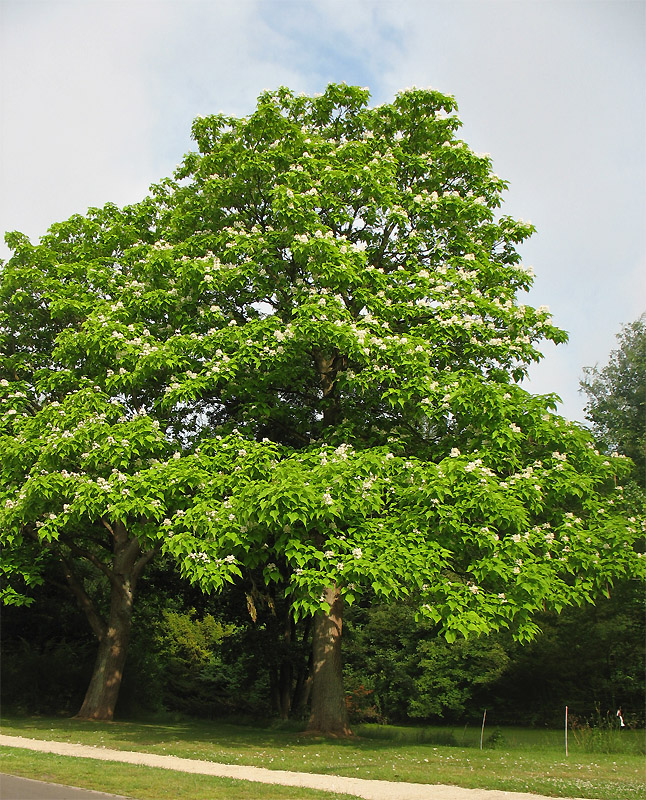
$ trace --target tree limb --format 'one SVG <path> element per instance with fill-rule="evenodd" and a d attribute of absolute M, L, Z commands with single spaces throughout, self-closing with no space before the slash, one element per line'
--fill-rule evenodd
<path fill-rule="evenodd" d="M 65 578 L 71 591 L 85 614 L 92 629 L 98 640 L 102 641 L 107 632 L 107 625 L 98 613 L 92 600 L 85 590 L 81 582 L 76 575 L 68 559 L 59 551 L 59 560 L 61 564 Z"/>
<path fill-rule="evenodd" d="M 87 560 L 100 570 L 111 582 L 113 578 L 113 571 L 95 555 L 89 551 L 73 543 L 69 543 L 68 546 L 71 552 Z"/>
<path fill-rule="evenodd" d="M 156 546 L 143 553 L 135 563 L 133 569 L 133 578 L 135 581 L 138 579 L 146 564 L 150 562 L 155 555 L 159 553 L 161 549 L 161 545 L 154 545 Z"/>

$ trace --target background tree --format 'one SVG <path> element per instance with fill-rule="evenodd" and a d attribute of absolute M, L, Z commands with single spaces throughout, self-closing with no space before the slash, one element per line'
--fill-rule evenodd
<path fill-rule="evenodd" d="M 508 632 L 447 642 L 430 620 L 415 620 L 415 606 L 407 601 L 380 605 L 363 603 L 352 605 L 347 614 L 348 629 L 344 637 L 345 677 L 351 713 L 355 720 L 406 723 L 414 720 L 455 722 L 459 720 L 477 718 L 483 707 L 493 709 L 491 705 L 482 704 L 486 691 L 510 666 L 515 647 Z"/>
<path fill-rule="evenodd" d="M 476 638 L 461 639 L 449 644 L 430 621 L 415 621 L 415 606 L 407 601 L 382 604 L 357 603 L 347 611 L 344 638 L 345 680 L 352 721 L 375 721 L 397 723 L 416 721 L 437 724 L 479 723 L 486 707 L 488 722 L 494 725 L 528 725 L 560 727 L 563 707 L 568 705 L 573 716 L 592 725 L 606 724 L 620 706 L 631 726 L 642 724 L 644 705 L 644 641 L 643 586 L 638 579 L 619 581 L 609 597 L 601 597 L 595 604 L 539 614 L 536 620 L 542 631 L 529 643 L 514 642 L 509 632 L 503 630 Z"/>
<path fill-rule="evenodd" d="M 646 312 L 633 322 L 624 326 L 617 337 L 620 346 L 611 352 L 608 362 L 604 367 L 589 367 L 584 370 L 585 376 L 580 386 L 589 398 L 585 410 L 587 419 L 592 423 L 595 434 L 610 452 L 618 452 L 631 458 L 635 464 L 635 479 L 642 488 L 646 487 Z"/>

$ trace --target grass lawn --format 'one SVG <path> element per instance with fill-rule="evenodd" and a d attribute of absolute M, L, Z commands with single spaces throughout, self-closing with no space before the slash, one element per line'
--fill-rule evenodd
<path fill-rule="evenodd" d="M 551 796 L 597 798 L 604 800 L 646 800 L 646 768 L 643 757 L 644 733 L 630 730 L 603 741 L 570 738 L 570 757 L 565 757 L 562 732 L 521 729 L 506 729 L 484 735 L 495 746 L 479 750 L 480 729 L 409 728 L 357 726 L 354 739 L 338 740 L 309 736 L 290 728 L 250 726 L 192 720 L 172 723 L 113 722 L 98 723 L 58 718 L 30 717 L 7 717 L 2 724 L 3 734 L 178 756 L 227 763 L 366 778 L 449 784 L 472 788 L 484 788 L 537 793 Z M 260 797 L 258 784 L 253 784 L 253 796 Z M 262 794 L 263 797 L 293 796 Z M 121 783 L 121 793 L 128 794 Z M 599 752 L 604 749 L 620 752 Z"/>
<path fill-rule="evenodd" d="M 164 769 L 79 758 L 22 750 L 18 748 L 2 747 L 0 751 L 0 772 L 33 779 L 96 790 L 143 800 L 356 800 L 355 796 L 312 790 L 299 787 L 291 787 L 177 772 Z"/>

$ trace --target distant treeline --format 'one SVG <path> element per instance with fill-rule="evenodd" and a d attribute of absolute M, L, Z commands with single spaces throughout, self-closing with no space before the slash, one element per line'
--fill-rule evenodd
<path fill-rule="evenodd" d="M 561 616 L 547 615 L 541 620 L 542 634 L 531 644 L 520 646 L 506 632 L 448 644 L 428 622 L 415 622 L 413 609 L 403 604 L 371 605 L 367 602 L 347 608 L 344 623 L 344 650 L 346 698 L 352 721 L 460 723 L 478 720 L 485 707 L 495 724 L 560 725 L 565 704 L 575 718 L 593 722 L 613 716 L 620 706 L 629 725 L 643 724 L 645 627 L 642 587 L 635 582 L 625 582 L 595 606 L 568 609 Z M 118 711 L 121 718 L 166 711 L 201 717 L 246 716 L 306 718 L 308 712 L 311 630 L 306 621 L 295 625 L 278 598 L 232 588 L 218 597 L 208 597 L 180 582 L 160 562 L 142 584 Z M 2 701 L 5 709 L 34 713 L 75 713 L 82 702 L 96 654 L 96 644 L 83 616 L 71 599 L 49 582 L 37 592 L 33 606 L 4 608 L 2 623 Z"/>

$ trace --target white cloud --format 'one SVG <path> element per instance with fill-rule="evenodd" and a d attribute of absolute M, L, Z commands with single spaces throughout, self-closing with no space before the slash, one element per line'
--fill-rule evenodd
<path fill-rule="evenodd" d="M 491 152 L 496 171 L 511 182 L 503 212 L 533 220 L 538 232 L 521 249 L 525 262 L 533 264 L 537 277 L 529 302 L 551 305 L 556 323 L 570 332 L 570 343 L 553 351 L 546 344 L 546 361 L 531 370 L 530 390 L 540 392 L 555 391 L 563 396 L 563 414 L 581 419 L 584 400 L 577 391 L 583 366 L 604 360 L 622 323 L 634 320 L 646 306 L 645 211 L 643 187 L 646 183 L 646 121 L 643 102 L 645 66 L 644 11 L 642 4 L 627 2 L 453 2 L 411 2 L 398 6 L 400 19 L 407 15 L 405 45 L 383 81 L 391 93 L 405 83 L 430 84 L 457 97 L 464 125 L 462 135 L 474 149 Z"/>
<path fill-rule="evenodd" d="M 35 239 L 53 222 L 109 201 L 122 204 L 142 198 L 151 182 L 171 172 L 190 145 L 190 127 L 193 117 L 222 109 L 231 114 L 247 114 L 262 86 L 293 83 L 297 77 L 289 66 L 257 56 L 265 48 L 271 52 L 273 34 L 255 15 L 257 3 L 173 3 L 96 1 L 43 3 L 24 0 L 19 4 L 8 2 L 2 44 L 3 102 L 1 166 L 5 190 L 0 201 L 0 216 L 3 230 L 19 229 Z"/>
<path fill-rule="evenodd" d="M 190 146 L 190 123 L 196 115 L 220 111 L 240 116 L 249 113 L 260 90 L 285 84 L 297 91 L 318 92 L 331 80 L 370 86 L 374 102 L 389 101 L 397 90 L 409 85 L 433 86 L 457 98 L 464 123 L 463 136 L 475 150 L 492 152 L 495 170 L 511 183 L 504 212 L 533 220 L 539 231 L 522 249 L 524 262 L 533 264 L 537 277 L 529 302 L 551 305 L 556 323 L 570 331 L 570 344 L 547 353 L 544 363 L 533 370 L 532 390 L 561 393 L 566 415 L 580 418 L 583 401 L 577 391 L 583 366 L 605 361 L 621 324 L 635 319 L 646 306 L 645 251 L 646 116 L 643 101 L 646 52 L 644 4 L 625 0 L 398 0 L 169 0 L 3 0 L 0 51 L 3 96 L 0 221 L 2 230 L 20 229 L 35 239 L 52 222 L 108 201 L 124 204 L 142 198 L 150 182 L 170 173 Z"/>
<path fill-rule="evenodd" d="M 136 33 L 145 26 L 156 28 L 141 5 L 123 7 L 117 17 L 112 12 L 112 6 L 98 3 L 25 3 L 20 13 L 13 13 L 2 41 L 3 101 L 3 139 L 2 168 L 4 185 L 12 190 L 3 194 L 1 210 L 3 229 L 22 228 L 31 235 L 44 231 L 48 224 L 74 212 L 84 212 L 88 205 L 100 205 L 109 200 L 121 203 L 146 190 L 143 180 L 150 162 L 143 144 L 152 138 L 152 110 L 141 73 Z"/>

